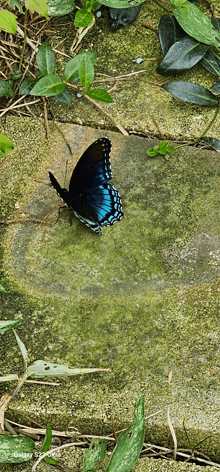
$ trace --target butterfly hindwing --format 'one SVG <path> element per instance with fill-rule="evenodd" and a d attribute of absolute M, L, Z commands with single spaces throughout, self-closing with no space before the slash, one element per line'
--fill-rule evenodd
<path fill-rule="evenodd" d="M 107 182 L 111 179 L 111 174 L 110 159 L 111 143 L 108 138 L 103 137 L 91 144 L 81 157 L 78 162 L 72 174 L 69 186 L 69 190 L 61 187 L 51 172 L 49 174 L 51 183 L 68 207 L 72 209 L 78 218 L 98 234 L 101 234 L 101 227 L 111 225 L 120 220 L 123 215 L 120 197 L 116 189 Z"/>

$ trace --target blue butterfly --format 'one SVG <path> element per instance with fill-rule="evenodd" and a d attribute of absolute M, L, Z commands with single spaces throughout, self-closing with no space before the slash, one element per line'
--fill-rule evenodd
<path fill-rule="evenodd" d="M 53 174 L 49 171 L 49 177 L 52 185 L 68 207 L 72 209 L 77 217 L 85 224 L 98 234 L 101 234 L 101 227 L 111 225 L 118 221 L 123 217 L 121 201 L 118 191 L 111 185 L 107 183 L 112 177 L 111 173 L 110 160 L 111 142 L 108 138 L 104 137 L 97 140 L 88 147 L 79 160 L 73 171 L 70 181 L 69 190 L 61 187 Z"/>

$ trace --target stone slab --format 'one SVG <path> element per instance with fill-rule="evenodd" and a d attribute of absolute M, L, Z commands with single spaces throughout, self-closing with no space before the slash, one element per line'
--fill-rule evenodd
<path fill-rule="evenodd" d="M 45 225 L 39 226 L 31 222 L 9 225 L 2 234 L 2 246 L 4 253 L 2 260 L 3 280 L 10 289 L 8 294 L 1 294 L 1 319 L 18 317 L 23 320 L 17 331 L 28 350 L 30 362 L 40 359 L 76 367 L 94 367 L 111 368 L 110 372 L 83 375 L 59 380 L 61 387 L 24 385 L 21 393 L 10 405 L 8 416 L 26 424 L 26 415 L 45 426 L 49 422 L 53 428 L 66 429 L 69 424 L 88 434 L 104 434 L 112 432 L 112 420 L 117 430 L 132 422 L 134 407 L 140 396 L 144 394 L 146 416 L 155 414 L 147 420 L 146 440 L 153 443 L 173 446 L 167 422 L 167 408 L 169 404 L 179 447 L 189 448 L 189 442 L 216 461 L 219 460 L 219 443 L 220 397 L 219 384 L 220 362 L 219 339 L 219 253 L 220 247 L 219 224 L 219 158 L 217 153 L 190 147 L 180 148 L 166 162 L 163 157 L 149 158 L 145 151 L 157 142 L 135 136 L 124 137 L 117 133 L 70 125 L 59 125 L 73 151 L 73 156 L 69 158 L 66 142 L 52 125 L 50 141 L 46 143 L 42 122 L 25 119 L 18 123 L 14 117 L 8 117 L 5 131 L 15 144 L 15 150 L 3 164 L 1 175 L 4 217 L 16 202 L 15 218 L 24 214 L 41 219 L 50 212 Z M 68 158 L 68 179 L 77 160 L 88 145 L 103 134 L 112 140 L 112 182 L 122 196 L 124 218 L 112 227 L 104 228 L 100 237 L 74 217 L 70 226 L 68 209 L 62 211 L 58 222 L 54 224 L 61 201 L 48 183 L 47 171 L 51 170 L 62 184 L 64 180 L 66 159 Z M 12 333 L 4 334 L 1 370 L 4 374 L 13 371 L 23 372 L 22 361 Z M 169 371 L 173 372 L 171 385 L 167 382 Z M 44 183 L 40 184 L 33 180 L 41 177 Z M 6 390 L 11 393 L 11 383 Z M 1 392 L 5 391 L 5 386 L 1 385 Z M 25 129 L 25 139 L 21 140 Z"/>

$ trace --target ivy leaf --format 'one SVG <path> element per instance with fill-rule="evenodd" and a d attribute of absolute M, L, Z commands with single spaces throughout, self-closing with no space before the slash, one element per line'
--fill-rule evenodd
<path fill-rule="evenodd" d="M 54 97 L 57 101 L 64 103 L 68 105 L 71 105 L 72 97 L 71 99 L 71 94 L 68 88 L 66 87 L 62 92 Z"/>
<path fill-rule="evenodd" d="M 100 88 L 96 88 L 96 89 L 88 91 L 86 93 L 88 96 L 97 101 L 100 101 L 106 103 L 113 103 L 113 100 L 110 94 L 105 90 Z"/>
<path fill-rule="evenodd" d="M 92 23 L 94 18 L 93 14 L 85 9 L 81 9 L 76 12 L 74 22 L 74 26 L 79 28 L 82 27 L 84 27 L 83 28 L 88 26 Z"/>
<path fill-rule="evenodd" d="M 78 70 L 80 81 L 83 87 L 87 88 L 90 87 L 93 81 L 94 77 L 94 68 L 92 63 L 89 57 L 85 55 L 84 55 L 81 60 L 80 63 Z"/>
<path fill-rule="evenodd" d="M 215 30 L 212 24 L 208 17 L 201 12 L 197 6 L 188 1 L 183 4 L 188 8 L 188 13 L 185 18 L 183 13 L 182 8 L 172 7 L 172 11 L 178 22 L 183 29 L 186 33 L 202 43 L 215 46 L 216 48 L 220 48 L 220 31 Z"/>
<path fill-rule="evenodd" d="M 48 7 L 49 7 L 48 11 L 48 15 L 51 16 L 61 16 L 66 15 L 74 10 L 75 6 L 75 0 L 48 0 Z"/>
<path fill-rule="evenodd" d="M 56 60 L 55 55 L 49 44 L 45 43 L 43 43 L 39 48 L 36 57 L 36 61 L 40 71 L 44 76 L 46 75 L 53 74 L 54 72 Z"/>
<path fill-rule="evenodd" d="M 21 14 L 24 13 L 22 8 L 19 2 L 19 0 L 9 0 L 9 6 L 14 9 L 15 9 L 16 6 Z"/>
<path fill-rule="evenodd" d="M 47 19 L 49 19 L 48 14 L 48 4 L 46 0 L 25 0 L 25 7 L 31 11 L 32 13 L 36 12 L 43 16 Z"/>
<path fill-rule="evenodd" d="M 218 106 L 218 99 L 206 88 L 194 83 L 181 81 L 171 81 L 173 82 L 168 82 L 162 85 L 162 88 L 170 93 L 176 97 L 186 102 L 207 106 Z"/>
<path fill-rule="evenodd" d="M 157 72 L 163 75 L 167 75 L 174 74 L 180 71 L 187 70 L 191 68 L 200 61 L 208 50 L 208 45 L 202 44 L 190 37 L 186 37 L 178 41 L 177 41 L 172 45 L 157 69 Z"/>
<path fill-rule="evenodd" d="M 66 87 L 62 80 L 58 75 L 54 74 L 49 74 L 42 78 L 38 81 L 30 92 L 30 95 L 43 96 L 55 96 L 62 92 L 65 88 Z"/>
<path fill-rule="evenodd" d="M 93 66 L 95 65 L 97 58 L 97 53 L 92 51 L 89 51 L 84 53 L 80 53 L 70 60 L 67 64 L 65 68 L 64 76 L 66 81 L 69 82 L 75 81 L 79 79 L 79 74 L 78 70 L 80 65 L 81 59 L 82 61 L 83 56 L 88 56 L 91 61 Z"/>
<path fill-rule="evenodd" d="M 4 155 L 12 151 L 14 148 L 13 142 L 4 134 L 0 134 L 0 156 L 6 156 Z M 6 292 L 8 291 L 4 286 L 2 282 L 0 280 L 0 291 L 4 291 Z"/>
<path fill-rule="evenodd" d="M 16 16 L 12 13 L 6 10 L 0 9 L 0 32 L 2 29 L 10 33 L 14 33 L 16 32 L 17 24 Z"/>
<path fill-rule="evenodd" d="M 31 78 L 25 78 L 21 84 L 20 88 L 19 89 L 19 95 L 29 95 L 34 86 L 36 82 Z"/>

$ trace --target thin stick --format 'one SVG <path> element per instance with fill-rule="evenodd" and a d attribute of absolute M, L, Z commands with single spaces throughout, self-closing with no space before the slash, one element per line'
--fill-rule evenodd
<path fill-rule="evenodd" d="M 124 136 L 129 136 L 129 134 L 120 124 L 116 119 L 112 117 L 112 115 L 105 110 L 101 105 L 86 94 L 83 93 L 83 96 L 95 106 L 104 114 L 108 117 L 121 132 Z"/>
<path fill-rule="evenodd" d="M 46 139 L 50 138 L 49 137 L 49 126 L 48 122 L 47 105 L 46 99 L 43 95 L 42 100 L 43 98 L 44 117 L 44 119 L 46 134 Z"/>

